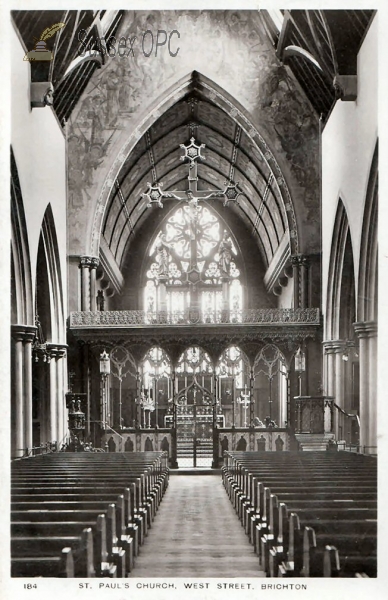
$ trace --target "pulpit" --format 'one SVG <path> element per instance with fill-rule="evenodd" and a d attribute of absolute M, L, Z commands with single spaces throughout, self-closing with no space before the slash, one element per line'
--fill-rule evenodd
<path fill-rule="evenodd" d="M 331 432 L 332 428 L 332 419 L 333 397 L 325 396 L 298 396 L 293 399 L 292 423 L 295 433 L 302 433 L 321 434 Z"/>

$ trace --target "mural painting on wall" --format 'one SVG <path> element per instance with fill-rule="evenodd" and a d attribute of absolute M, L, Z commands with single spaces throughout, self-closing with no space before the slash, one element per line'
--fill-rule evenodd
<path fill-rule="evenodd" d="M 142 11 L 127 11 L 115 38 L 135 39 L 132 49 L 122 59 L 117 54 L 94 73 L 68 123 L 69 162 L 68 167 L 70 206 L 76 221 L 85 205 L 96 200 L 99 188 L 122 143 L 115 147 L 123 130 L 133 131 L 141 114 L 146 114 L 148 108 L 161 94 L 182 77 L 195 70 L 208 77 L 227 91 L 250 112 L 253 119 L 279 152 L 283 153 L 298 184 L 305 189 L 317 182 L 318 172 L 314 159 L 318 137 L 317 120 L 311 107 L 297 87 L 288 70 L 278 62 L 274 49 L 266 37 L 258 11 L 156 11 L 149 13 Z M 179 32 L 179 37 L 174 38 L 173 52 L 168 51 L 167 44 L 150 53 L 151 35 L 145 40 L 144 35 L 147 30 L 156 35 L 158 30 Z M 74 236 L 80 235 L 80 229 L 75 227 Z"/>

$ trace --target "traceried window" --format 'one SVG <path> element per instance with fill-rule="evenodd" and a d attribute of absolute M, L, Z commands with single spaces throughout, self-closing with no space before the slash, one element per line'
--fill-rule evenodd
<path fill-rule="evenodd" d="M 242 308 L 243 298 L 240 276 L 240 259 L 236 246 L 228 232 L 224 231 L 218 218 L 206 205 L 195 205 L 185 204 L 179 206 L 166 222 L 155 238 L 149 253 L 150 258 L 146 276 L 144 306 L 149 315 L 165 309 L 178 323 L 187 309 L 195 307 L 202 313 L 203 320 L 210 323 L 217 321 L 217 314 L 226 308 L 230 310 L 231 316 L 237 323 Z M 165 298 L 161 298 L 161 282 L 165 287 Z M 226 293 L 226 303 L 223 297 Z"/>

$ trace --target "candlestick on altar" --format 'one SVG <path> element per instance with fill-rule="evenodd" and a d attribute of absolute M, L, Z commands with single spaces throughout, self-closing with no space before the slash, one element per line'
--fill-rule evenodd
<path fill-rule="evenodd" d="M 244 427 L 247 427 L 247 409 L 250 404 L 251 401 L 250 392 L 247 391 L 247 386 L 245 383 L 244 392 L 241 391 L 240 396 L 237 400 L 238 404 L 239 404 L 243 407 L 244 411 Z"/>

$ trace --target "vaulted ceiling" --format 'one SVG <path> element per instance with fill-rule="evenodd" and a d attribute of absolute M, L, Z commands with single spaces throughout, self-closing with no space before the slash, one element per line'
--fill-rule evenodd
<path fill-rule="evenodd" d="M 238 182 L 243 193 L 239 198 L 239 206 L 228 205 L 225 211 L 232 211 L 246 221 L 257 240 L 264 263 L 268 266 L 287 229 L 287 220 L 284 206 L 276 180 L 264 156 L 233 118 L 211 102 L 191 93 L 173 106 L 159 118 L 140 140 L 125 162 L 116 180 L 106 209 L 103 228 L 103 235 L 119 266 L 122 267 L 136 232 L 153 211 L 159 211 L 157 207 L 147 208 L 147 201 L 140 196 L 147 190 L 147 182 L 163 184 L 163 190 L 188 190 L 188 163 L 179 159 L 184 154 L 179 145 L 188 142 L 193 134 L 196 142 L 206 146 L 202 152 L 205 158 L 198 166 L 198 190 L 224 189 L 226 181 Z M 166 216 L 166 210 L 160 210 L 160 221 Z M 210 200 L 219 206 L 223 206 L 221 200 Z M 173 200 L 166 200 L 166 205 L 171 207 Z"/>

